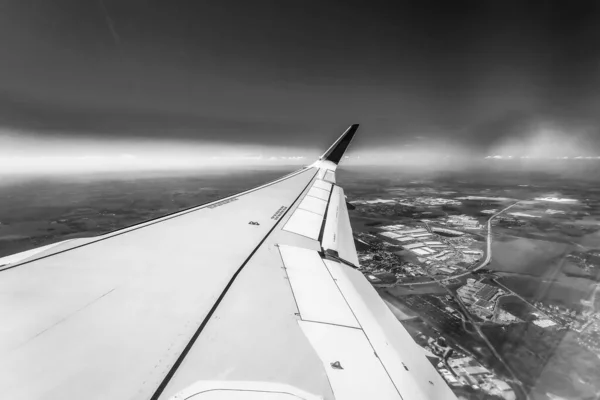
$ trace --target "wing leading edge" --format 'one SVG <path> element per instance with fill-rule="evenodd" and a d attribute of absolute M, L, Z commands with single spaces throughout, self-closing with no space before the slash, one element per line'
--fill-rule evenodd
<path fill-rule="evenodd" d="M 0 272 L 0 313 L 5 317 L 0 332 L 0 394 L 15 399 L 61 398 L 162 399 L 254 398 L 349 399 L 375 398 L 420 399 L 449 399 L 455 397 L 409 335 L 360 272 L 343 189 L 336 184 L 335 171 L 359 126 L 353 124 L 316 163 L 254 190 L 82 242 L 74 241 L 19 258 L 13 256 Z"/>

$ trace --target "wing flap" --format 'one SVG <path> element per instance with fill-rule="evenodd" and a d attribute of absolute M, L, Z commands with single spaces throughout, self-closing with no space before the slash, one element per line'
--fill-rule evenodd
<path fill-rule="evenodd" d="M 299 325 L 321 360 L 330 382 L 333 392 L 337 399 L 359 400 L 366 399 L 401 399 L 384 368 L 375 355 L 369 341 L 362 330 L 339 326 L 303 321 L 299 321 Z"/>
<path fill-rule="evenodd" d="M 343 189 L 339 187 L 338 198 L 339 208 L 337 236 L 337 248 L 338 256 L 342 259 L 348 261 L 352 264 L 358 266 L 359 264 L 350 221 L 346 203 L 346 198 Z"/>
<path fill-rule="evenodd" d="M 356 328 L 360 328 L 351 310 L 346 303 L 318 253 L 314 251 L 291 246 L 283 245 L 279 247 L 281 255 L 299 311 L 300 317 L 305 320 L 341 325 Z"/>
<path fill-rule="evenodd" d="M 451 399 L 456 398 L 444 381 L 423 354 L 422 348 L 416 344 L 410 335 L 395 317 L 360 271 L 330 260 L 325 260 L 326 265 L 341 291 L 382 363 L 388 371 L 389 375 L 403 398 L 414 400 L 439 399 Z"/>
<path fill-rule="evenodd" d="M 338 241 L 340 205 L 340 188 L 334 185 L 332 192 L 330 201 L 328 205 L 326 222 L 321 242 L 323 250 L 328 251 L 338 252 Z"/>

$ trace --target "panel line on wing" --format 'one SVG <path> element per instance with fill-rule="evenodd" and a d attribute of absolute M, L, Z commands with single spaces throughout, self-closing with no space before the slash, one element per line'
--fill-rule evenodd
<path fill-rule="evenodd" d="M 300 316 L 303 320 L 309 320 L 343 326 L 360 327 L 354 315 L 342 295 L 318 252 L 314 250 L 285 245 L 278 246 L 282 261 L 287 273 L 291 288 L 297 303 Z"/>
<path fill-rule="evenodd" d="M 324 216 L 324 220 L 320 228 L 318 239 L 319 242 L 322 243 L 326 228 L 328 216 L 329 216 L 329 211 L 333 197 L 335 188 L 332 185 L 332 188 L 329 193 L 329 199 L 328 197 L 327 205 Z"/>
<path fill-rule="evenodd" d="M 300 327 L 315 351 L 321 360 L 333 391 L 336 398 L 349 399 L 403 399 L 400 394 L 367 339 L 363 330 L 305 321 L 298 321 Z"/>
<path fill-rule="evenodd" d="M 305 208 L 300 208 L 300 210 L 309 212 L 313 214 L 317 215 L 321 217 L 323 217 L 323 214 L 310 210 L 304 209 Z"/>
<path fill-rule="evenodd" d="M 340 263 L 325 259 L 323 261 L 329 273 L 340 293 L 342 297 L 351 311 L 357 322 L 364 334 L 369 344 L 375 353 L 376 355 L 377 351 L 371 340 L 365 331 L 356 314 L 347 299 L 339 285 L 337 279 L 334 278 L 332 271 L 336 264 L 342 269 L 345 268 L 350 268 Z M 393 386 L 394 386 L 402 398 L 400 391 L 382 359 L 378 355 L 378 359 L 384 370 L 388 376 Z"/>
<path fill-rule="evenodd" d="M 362 330 L 362 328 L 354 326 L 348 325 L 340 324 L 329 322 L 320 321 L 303 318 L 302 317 L 302 321 L 314 323 L 321 324 L 336 326 L 346 328 L 354 329 L 358 330 Z"/>
<path fill-rule="evenodd" d="M 315 197 L 320 199 L 322 200 L 326 200 L 328 199 L 330 194 L 329 191 L 313 186 L 309 191 L 307 194 L 307 196 Z"/>
<path fill-rule="evenodd" d="M 332 184 L 323 180 L 319 179 L 317 179 L 314 184 L 313 187 L 314 187 L 325 190 L 329 192 L 331 191 L 332 185 Z"/>
<path fill-rule="evenodd" d="M 297 208 L 312 212 L 319 215 L 324 216 L 327 208 L 327 201 L 313 197 L 306 196 L 299 205 Z"/>

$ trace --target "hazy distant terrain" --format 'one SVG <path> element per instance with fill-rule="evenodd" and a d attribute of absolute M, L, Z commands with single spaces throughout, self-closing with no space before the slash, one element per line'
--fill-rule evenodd
<path fill-rule="evenodd" d="M 292 171 L 296 167 L 278 167 L 276 168 L 220 170 L 212 170 L 200 173 L 174 174 L 98 175 L 23 179 L 3 182 L 0 187 L 0 257 L 69 238 L 98 235 L 194 206 L 213 201 L 268 182 Z"/>

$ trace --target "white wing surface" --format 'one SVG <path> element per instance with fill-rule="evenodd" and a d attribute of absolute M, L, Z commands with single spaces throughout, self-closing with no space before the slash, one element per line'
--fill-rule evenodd
<path fill-rule="evenodd" d="M 0 397 L 4 399 L 170 399 L 453 399 L 454 395 L 358 269 L 358 262 L 343 191 L 335 182 L 335 169 L 359 126 L 352 125 L 316 163 L 256 189 L 94 238 L 76 239 L 0 259 Z"/>

